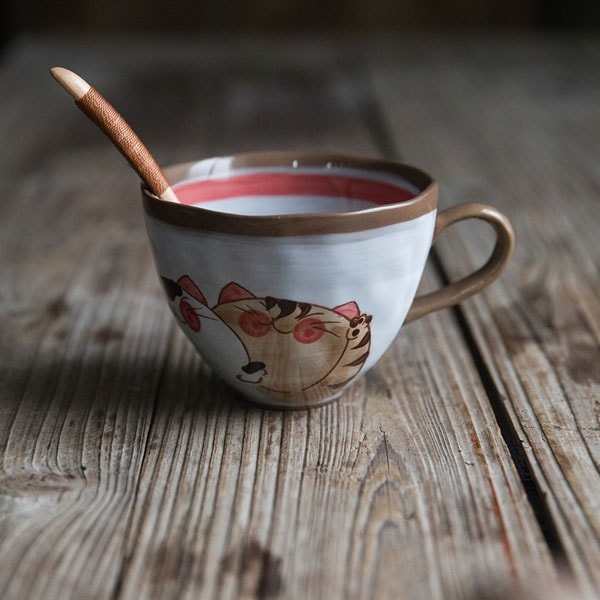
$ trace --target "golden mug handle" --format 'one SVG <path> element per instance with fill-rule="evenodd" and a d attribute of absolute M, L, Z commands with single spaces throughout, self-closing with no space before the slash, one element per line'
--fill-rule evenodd
<path fill-rule="evenodd" d="M 507 217 L 493 207 L 479 203 L 463 203 L 449 208 L 439 213 L 437 217 L 432 245 L 444 229 L 457 222 L 472 218 L 481 219 L 491 224 L 496 234 L 496 243 L 490 258 L 481 268 L 459 280 L 448 284 L 436 291 L 416 297 L 406 317 L 405 323 L 413 321 L 432 312 L 457 304 L 477 293 L 497 279 L 506 266 L 514 249 L 515 241 L 514 231 Z"/>

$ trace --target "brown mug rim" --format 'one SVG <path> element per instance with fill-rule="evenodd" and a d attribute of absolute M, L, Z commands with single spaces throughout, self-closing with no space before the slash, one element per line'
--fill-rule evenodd
<path fill-rule="evenodd" d="M 310 213 L 275 215 L 241 215 L 215 211 L 197 206 L 184 205 L 162 200 L 152 193 L 146 185 L 142 184 L 144 210 L 150 217 L 165 223 L 185 228 L 225 233 L 273 237 L 341 233 L 348 233 L 379 228 L 416 219 L 437 209 L 438 185 L 432 177 L 421 169 L 401 162 L 333 153 L 276 151 L 244 153 L 215 159 L 222 159 L 227 166 L 223 174 L 251 168 L 312 167 L 323 167 L 330 166 L 398 175 L 420 190 L 413 198 L 399 202 L 351 212 Z M 168 166 L 164 172 L 171 186 L 186 180 L 191 167 L 203 159 Z M 218 169 L 210 174 L 218 174 Z"/>

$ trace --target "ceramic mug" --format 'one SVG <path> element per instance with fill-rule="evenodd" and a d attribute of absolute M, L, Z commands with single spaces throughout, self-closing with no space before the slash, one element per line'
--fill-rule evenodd
<path fill-rule="evenodd" d="M 204 160 L 170 167 L 164 171 L 182 204 L 161 201 L 143 186 L 145 219 L 157 270 L 178 323 L 211 368 L 229 384 L 259 404 L 285 408 L 304 408 L 320 405 L 338 397 L 349 384 L 375 364 L 394 339 L 402 324 L 470 297 L 496 279 L 507 264 L 514 245 L 514 235 L 508 219 L 492 207 L 481 204 L 462 204 L 437 213 L 438 187 L 432 177 L 417 168 L 389 161 L 307 153 L 255 153 Z M 466 278 L 414 299 L 430 248 L 437 235 L 452 223 L 471 218 L 483 219 L 492 225 L 496 235 L 495 249 L 486 264 Z"/>

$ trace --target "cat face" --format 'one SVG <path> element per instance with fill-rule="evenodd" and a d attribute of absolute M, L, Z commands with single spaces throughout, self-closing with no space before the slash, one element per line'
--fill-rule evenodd
<path fill-rule="evenodd" d="M 265 374 L 265 365 L 257 361 L 251 361 L 245 348 L 240 340 L 222 320 L 207 306 L 207 302 L 203 294 L 193 281 L 187 276 L 183 276 L 176 281 L 163 277 L 161 281 L 170 302 L 171 309 L 186 334 L 200 350 L 208 364 L 219 372 L 226 372 L 236 368 L 236 377 L 241 381 L 252 383 L 259 383 Z"/>
<path fill-rule="evenodd" d="M 183 276 L 177 282 L 161 276 L 161 282 L 171 304 L 171 307 L 176 317 L 182 324 L 187 325 L 192 332 L 199 333 L 203 327 L 203 323 L 207 320 L 219 320 L 208 307 L 207 302 L 203 294 L 191 279 L 187 276 Z"/>
<path fill-rule="evenodd" d="M 369 354 L 371 340 L 370 333 L 371 315 L 361 314 L 358 304 L 351 302 L 332 308 L 304 302 L 267 296 L 259 298 L 233 281 L 221 290 L 217 304 L 210 309 L 202 292 L 187 275 L 174 282 L 163 278 L 163 284 L 172 304 L 173 311 L 210 364 L 216 362 L 231 369 L 232 352 L 227 350 L 232 335 L 244 351 L 237 380 L 257 386 L 271 397 L 286 400 L 311 400 L 329 397 L 343 387 L 359 373 Z"/>
<path fill-rule="evenodd" d="M 253 360 L 257 360 L 266 364 L 266 373 L 259 385 L 277 398 L 314 396 L 326 388 L 334 390 L 342 387 L 358 374 L 368 356 L 370 345 L 370 315 L 361 315 L 357 304 L 352 302 L 333 308 L 269 296 L 259 299 L 237 284 L 231 284 L 235 287 L 226 286 L 223 290 L 218 304 L 212 309 L 240 338 Z"/>

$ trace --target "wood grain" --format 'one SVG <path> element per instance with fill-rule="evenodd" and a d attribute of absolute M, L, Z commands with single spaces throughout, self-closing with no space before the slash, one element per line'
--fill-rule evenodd
<path fill-rule="evenodd" d="M 556 568 L 502 434 L 472 353 L 452 312 L 446 311 L 407 326 L 380 363 L 336 404 L 310 411 L 284 413 L 253 408 L 215 379 L 174 325 L 161 295 L 146 243 L 135 176 L 123 167 L 121 157 L 68 105 L 52 81 L 37 82 L 40 55 L 56 65 L 75 53 L 79 62 L 72 66 L 97 83 L 154 150 L 161 164 L 233 151 L 309 146 L 361 154 L 378 154 L 378 130 L 361 66 L 347 67 L 346 56 L 367 51 L 357 46 L 296 42 L 283 47 L 260 41 L 237 44 L 89 42 L 84 45 L 32 40 L 17 46 L 0 75 L 3 90 L 0 130 L 14 141 L 1 162 L 6 201 L 0 205 L 4 257 L 0 282 L 2 329 L 0 348 L 0 597 L 5 598 L 388 598 L 474 599 L 525 587 L 539 578 L 555 581 Z M 392 68 L 376 72 L 383 103 L 406 72 L 413 75 L 415 105 L 422 102 L 414 71 Z M 459 106 L 437 103 L 437 118 L 462 112 Z M 494 305 L 489 294 L 469 306 L 488 313 Z M 438 286 L 439 278 L 428 269 L 424 287 Z M 156 90 L 157 71 L 163 86 Z"/>
<path fill-rule="evenodd" d="M 597 55 L 574 39 L 553 43 L 518 38 L 493 44 L 476 39 L 455 50 L 448 48 L 444 59 L 428 63 L 427 70 L 407 68 L 401 71 L 390 65 L 373 66 L 374 79 L 388 124 L 404 158 L 428 167 L 440 180 L 443 202 L 485 200 L 506 211 L 516 225 L 517 251 L 511 269 L 496 285 L 480 297 L 465 303 L 459 312 L 475 345 L 497 409 L 510 419 L 510 434 L 520 447 L 545 499 L 557 537 L 554 551 L 564 557 L 582 587 L 593 593 L 600 587 L 599 446 L 600 350 L 600 246 L 597 233 L 600 216 L 597 194 L 600 121 Z M 485 231 L 468 226 L 439 240 L 438 259 L 448 277 L 454 278 L 483 261 L 490 248 Z"/>
<path fill-rule="evenodd" d="M 193 403 L 198 391 L 190 382 L 183 397 L 187 405 L 172 407 L 170 400 L 180 387 L 181 377 L 172 382 L 150 435 L 159 449 L 140 476 L 140 495 L 148 495 L 147 504 L 135 514 L 133 526 L 141 537 L 132 539 L 130 563 L 118 597 L 128 597 L 137 591 L 148 597 L 193 597 L 199 583 L 208 597 L 382 597 L 416 597 L 424 590 L 432 597 L 476 597 L 480 587 L 493 580 L 518 581 L 549 569 L 538 532 L 531 531 L 531 518 L 511 464 L 497 460 L 506 452 L 495 432 L 496 426 L 488 406 L 467 408 L 464 403 L 477 379 L 464 378 L 460 383 L 427 373 L 431 354 L 416 341 L 422 334 L 415 326 L 385 360 L 340 403 L 316 411 L 292 413 L 267 412 L 240 404 L 225 388 L 212 390 L 207 406 Z M 434 348 L 439 337 L 439 351 L 456 358 L 449 370 L 470 359 L 449 349 L 444 329 L 452 326 L 447 316 L 426 331 Z"/>

